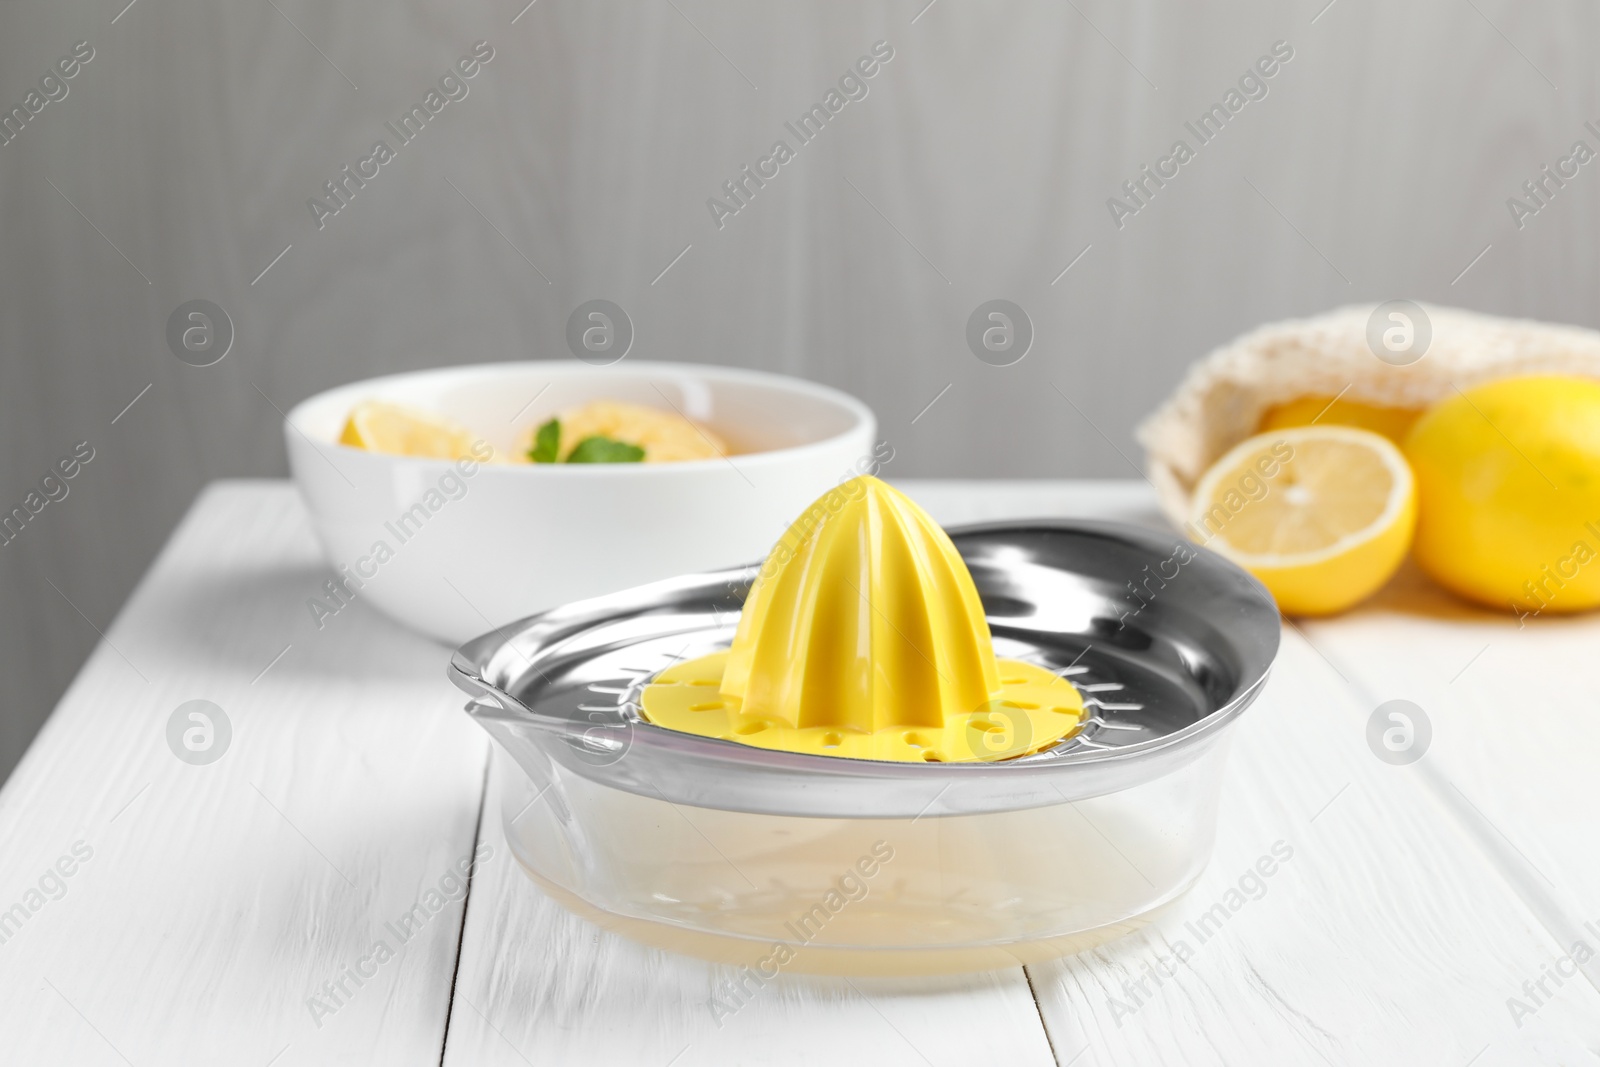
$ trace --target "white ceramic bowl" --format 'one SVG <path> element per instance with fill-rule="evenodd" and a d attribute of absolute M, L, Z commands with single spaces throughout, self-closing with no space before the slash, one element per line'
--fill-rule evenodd
<path fill-rule="evenodd" d="M 730 368 L 640 361 L 599 368 L 575 361 L 485 364 L 401 374 L 352 383 L 311 397 L 290 411 L 285 429 L 290 466 L 330 563 L 344 582 L 345 599 L 369 603 L 412 627 L 452 644 L 557 605 L 668 577 L 747 563 L 762 558 L 792 520 L 819 495 L 846 478 L 873 471 L 889 450 L 874 454 L 875 417 L 863 403 L 834 389 L 776 375 Z M 351 408 L 366 399 L 382 399 L 432 411 L 458 421 L 506 456 L 523 430 L 566 408 L 600 398 L 675 408 L 721 433 L 734 451 L 729 458 L 662 464 L 541 465 L 452 462 L 365 452 L 336 441 Z M 343 609 L 330 592 L 321 599 L 328 609 Z"/>

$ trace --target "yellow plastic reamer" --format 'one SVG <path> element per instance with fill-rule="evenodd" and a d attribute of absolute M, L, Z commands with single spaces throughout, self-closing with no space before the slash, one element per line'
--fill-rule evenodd
<path fill-rule="evenodd" d="M 749 595 L 731 649 L 674 666 L 658 675 L 642 694 L 645 720 L 663 727 L 765 748 L 860 759 L 947 762 L 1008 759 L 1037 751 L 1076 731 L 1084 719 L 1083 700 L 1071 683 L 1043 668 L 1016 661 L 997 661 L 983 608 L 967 567 L 944 531 L 908 497 L 874 477 L 859 477 L 822 496 L 789 528 L 770 554 Z"/>

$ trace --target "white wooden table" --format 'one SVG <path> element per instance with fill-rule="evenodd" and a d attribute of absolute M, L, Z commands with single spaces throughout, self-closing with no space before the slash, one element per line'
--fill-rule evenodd
<path fill-rule="evenodd" d="M 316 631 L 304 603 L 327 577 L 298 498 L 285 482 L 220 482 L 201 495 L 0 795 L 0 1062 L 7 1064 L 454 1065 L 667 1064 L 1443 1064 L 1600 1064 L 1600 847 L 1600 618 L 1516 620 L 1466 609 L 1411 576 L 1350 617 L 1289 627 L 1271 683 L 1236 731 L 1214 860 L 1193 892 L 1152 929 L 1078 957 L 1025 969 L 917 982 L 781 978 L 719 1029 L 707 1005 L 722 970 L 606 935 L 546 900 L 514 866 L 501 836 L 488 743 L 444 678 L 445 650 L 359 605 Z M 900 482 L 946 524 L 1015 516 L 1095 516 L 1158 523 L 1143 483 L 970 483 Z M 1369 714 L 1391 697 L 1416 701 L 1433 724 L 1428 755 L 1408 767 L 1381 762 L 1365 740 Z M 226 710 L 233 735 L 220 761 L 191 766 L 168 749 L 167 723 L 178 705 L 206 698 Z M 403 945 L 388 925 L 439 888 L 457 861 L 489 846 L 466 895 L 446 892 Z M 1201 942 L 1187 924 L 1242 885 L 1249 892 L 1220 932 Z M 1275 844 L 1293 856 L 1259 884 L 1249 874 Z M 380 938 L 397 950 L 381 963 L 371 952 Z"/>

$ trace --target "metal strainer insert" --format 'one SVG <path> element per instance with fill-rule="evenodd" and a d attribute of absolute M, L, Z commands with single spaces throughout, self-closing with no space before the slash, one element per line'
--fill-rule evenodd
<path fill-rule="evenodd" d="M 1030 756 L 989 762 L 916 764 L 839 758 L 765 749 L 663 729 L 640 717 L 640 693 L 653 677 L 671 665 L 729 647 L 758 564 L 659 582 L 532 616 L 461 646 L 451 660 L 450 678 L 474 698 L 467 708 L 537 782 L 549 776 L 551 763 L 594 783 L 675 804 L 769 815 L 836 818 L 918 818 L 1022 810 L 1108 794 L 1162 777 L 1202 755 L 1260 691 L 1279 645 L 1279 618 L 1271 597 L 1255 579 L 1223 558 L 1168 534 L 1123 525 L 1080 521 L 1032 521 L 952 528 L 950 537 L 971 571 L 990 625 L 997 657 L 1027 661 L 1068 678 L 1084 696 L 1088 718 L 1078 732 Z"/>

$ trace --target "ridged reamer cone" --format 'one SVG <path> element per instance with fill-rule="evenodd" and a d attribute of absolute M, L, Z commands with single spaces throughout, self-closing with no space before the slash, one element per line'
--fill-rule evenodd
<path fill-rule="evenodd" d="M 833 726 L 872 732 L 896 726 L 943 728 L 947 717 L 981 710 L 1001 689 L 989 626 L 969 571 L 945 532 L 907 496 L 872 476 L 849 481 L 813 504 L 779 540 L 749 595 L 726 665 L 720 693 L 741 700 L 744 714 L 769 716 L 799 728 Z"/>

